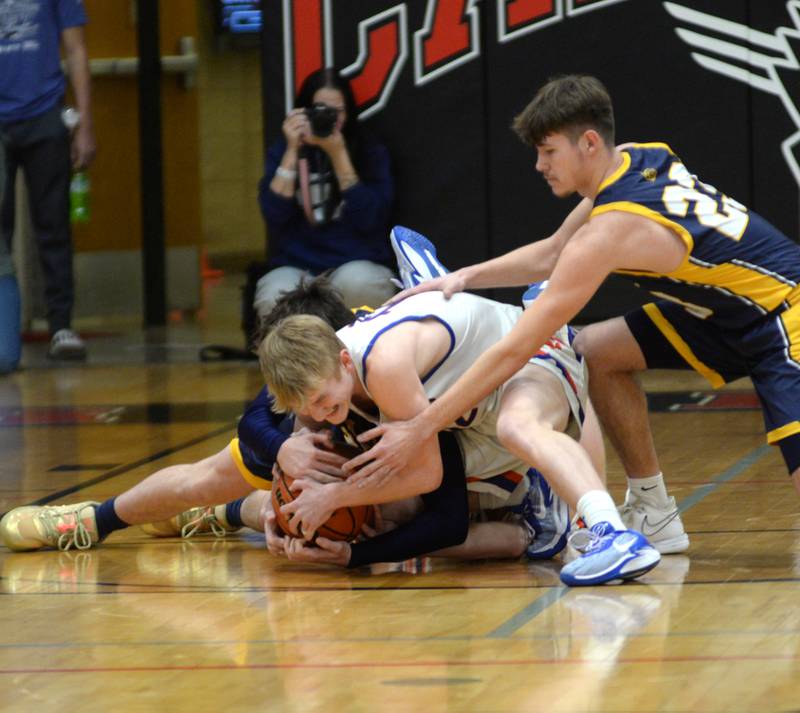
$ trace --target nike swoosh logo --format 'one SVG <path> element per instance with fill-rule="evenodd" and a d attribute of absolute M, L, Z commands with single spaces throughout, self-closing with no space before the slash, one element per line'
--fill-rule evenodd
<path fill-rule="evenodd" d="M 655 486 L 645 487 L 643 485 L 642 490 L 644 491 L 648 491 L 654 489 L 658 487 L 656 484 Z"/>
<path fill-rule="evenodd" d="M 631 547 L 637 540 L 636 536 L 632 535 L 624 535 L 624 534 L 617 537 L 612 543 L 613 548 L 617 550 L 618 552 L 623 553 L 629 552 Z"/>
<path fill-rule="evenodd" d="M 661 520 L 655 523 L 650 523 L 646 515 L 643 520 L 642 525 L 642 533 L 647 537 L 649 537 L 656 534 L 662 530 L 679 515 L 679 512 L 676 508 L 676 510 Z"/>

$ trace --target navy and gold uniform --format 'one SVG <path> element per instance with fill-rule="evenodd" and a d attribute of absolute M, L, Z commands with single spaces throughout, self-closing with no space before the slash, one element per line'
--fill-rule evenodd
<path fill-rule="evenodd" d="M 695 368 L 716 388 L 741 376 L 750 376 L 762 402 L 768 442 L 780 445 L 790 472 L 800 467 L 800 247 L 755 213 L 690 173 L 666 143 L 637 144 L 622 150 L 623 163 L 599 188 L 591 216 L 617 210 L 641 215 L 672 230 L 686 244 L 687 254 L 679 268 L 666 274 L 643 271 L 618 271 L 659 299 L 625 316 L 650 368 Z"/>

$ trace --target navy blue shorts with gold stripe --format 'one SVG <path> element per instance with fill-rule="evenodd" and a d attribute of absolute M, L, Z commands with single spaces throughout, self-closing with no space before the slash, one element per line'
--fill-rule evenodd
<path fill-rule="evenodd" d="M 252 486 L 257 489 L 272 490 L 272 473 L 273 463 L 261 460 L 254 451 L 238 438 L 233 438 L 229 445 L 230 453 L 242 477 Z"/>
<path fill-rule="evenodd" d="M 625 320 L 644 355 L 648 368 L 684 369 L 692 368 L 702 375 L 716 388 L 741 377 L 750 376 L 761 401 L 768 443 L 779 445 L 790 472 L 800 468 L 800 304 L 776 315 L 772 313 L 756 324 L 740 331 L 720 328 L 712 322 L 694 317 L 678 304 L 664 300 L 648 304 L 625 315 Z"/>

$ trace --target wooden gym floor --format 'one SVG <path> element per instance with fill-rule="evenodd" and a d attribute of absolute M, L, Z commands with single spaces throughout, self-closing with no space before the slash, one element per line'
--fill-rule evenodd
<path fill-rule="evenodd" d="M 715 395 L 693 376 L 656 373 L 648 377 L 656 439 L 671 491 L 679 501 L 692 542 L 688 555 L 666 556 L 660 566 L 637 582 L 618 587 L 567 589 L 558 583 L 558 563 L 415 561 L 354 572 L 293 564 L 268 557 L 259 534 L 155 540 L 134 529 L 113 535 L 100 547 L 84 552 L 0 553 L 0 711 L 325 711 L 386 712 L 426 711 L 579 713 L 593 711 L 739 713 L 800 711 L 800 508 L 777 452 L 764 445 L 761 419 L 747 382 Z M 202 364 L 195 359 L 197 345 L 216 340 L 239 344 L 233 318 L 212 320 L 174 325 L 144 340 L 128 332 L 90 340 L 91 360 L 84 366 L 54 369 L 43 364 L 41 344 L 26 348 L 26 370 L 0 380 L 0 513 L 23 503 L 103 501 L 165 465 L 197 460 L 224 447 L 234 433 L 237 414 L 261 386 L 256 366 L 242 363 Z M 618 499 L 624 487 L 618 462 L 610 455 L 609 484 Z M 231 287 L 228 315 L 235 314 L 235 288 Z"/>

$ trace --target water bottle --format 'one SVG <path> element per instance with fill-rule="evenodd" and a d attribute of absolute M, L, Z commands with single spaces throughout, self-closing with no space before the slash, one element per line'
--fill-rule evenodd
<path fill-rule="evenodd" d="M 70 218 L 73 223 L 88 223 L 90 216 L 90 183 L 88 175 L 84 171 L 80 171 L 73 174 L 70 185 Z"/>

